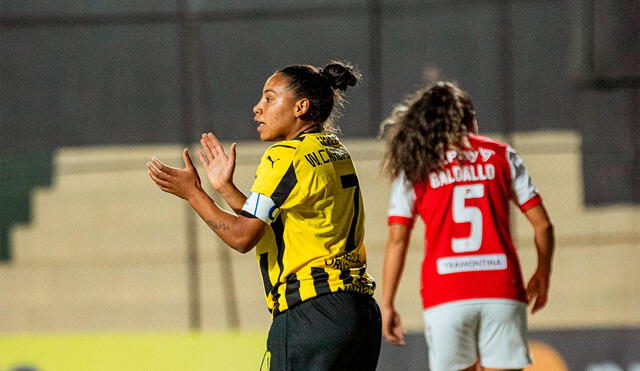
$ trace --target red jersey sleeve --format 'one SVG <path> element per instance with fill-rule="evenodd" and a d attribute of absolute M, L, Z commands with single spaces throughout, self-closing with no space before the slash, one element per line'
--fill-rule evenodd
<path fill-rule="evenodd" d="M 403 173 L 394 180 L 391 188 L 390 203 L 388 211 L 388 225 L 397 224 L 405 225 L 412 228 L 415 220 L 415 211 L 416 195 L 415 190 L 412 184 L 406 180 L 406 179 Z"/>
<path fill-rule="evenodd" d="M 512 188 L 516 201 L 519 206 L 521 211 L 524 212 L 541 203 L 542 201 L 538 191 L 529 175 L 523 160 L 517 152 L 512 147 L 507 147 L 507 156 L 510 168 L 512 181 Z"/>

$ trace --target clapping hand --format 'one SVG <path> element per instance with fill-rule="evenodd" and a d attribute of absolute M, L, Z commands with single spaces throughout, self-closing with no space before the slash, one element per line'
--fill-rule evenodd
<path fill-rule="evenodd" d="M 210 133 L 203 134 L 200 140 L 201 148 L 198 152 L 198 157 L 206 172 L 207 177 L 213 188 L 219 192 L 223 192 L 225 188 L 233 184 L 233 178 L 236 162 L 236 143 L 231 144 L 228 156 L 225 152 L 220 142 L 214 134 Z"/>
<path fill-rule="evenodd" d="M 158 187 L 165 192 L 170 193 L 187 200 L 197 192 L 201 190 L 201 184 L 199 176 L 190 158 L 188 149 L 186 147 L 183 151 L 183 158 L 185 165 L 185 169 L 176 168 L 165 165 L 158 158 L 153 157 L 151 162 L 147 162 L 148 174 Z"/>

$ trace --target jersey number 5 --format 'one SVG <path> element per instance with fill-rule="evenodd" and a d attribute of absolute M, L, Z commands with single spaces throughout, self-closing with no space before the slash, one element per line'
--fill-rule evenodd
<path fill-rule="evenodd" d="M 453 220 L 457 223 L 471 223 L 471 232 L 468 238 L 453 238 L 451 242 L 451 247 L 454 252 L 459 253 L 476 251 L 480 249 L 482 241 L 483 220 L 481 210 L 473 206 L 466 206 L 466 199 L 480 198 L 484 196 L 484 184 L 474 184 L 470 185 L 461 185 L 453 187 Z"/>

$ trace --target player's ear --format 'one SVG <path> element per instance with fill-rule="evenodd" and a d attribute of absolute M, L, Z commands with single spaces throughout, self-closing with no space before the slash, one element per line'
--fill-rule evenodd
<path fill-rule="evenodd" d="M 294 112 L 294 116 L 297 118 L 302 116 L 307 113 L 310 107 L 310 103 L 308 99 L 306 98 L 302 98 L 297 101 L 295 105 Z"/>

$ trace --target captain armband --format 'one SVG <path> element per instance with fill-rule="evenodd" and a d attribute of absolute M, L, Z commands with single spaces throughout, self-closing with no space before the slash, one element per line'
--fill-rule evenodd
<path fill-rule="evenodd" d="M 280 213 L 280 209 L 277 207 L 272 199 L 262 194 L 251 192 L 251 193 L 242 207 L 243 212 L 247 213 L 256 217 L 268 224 L 271 224 L 277 218 Z"/>

